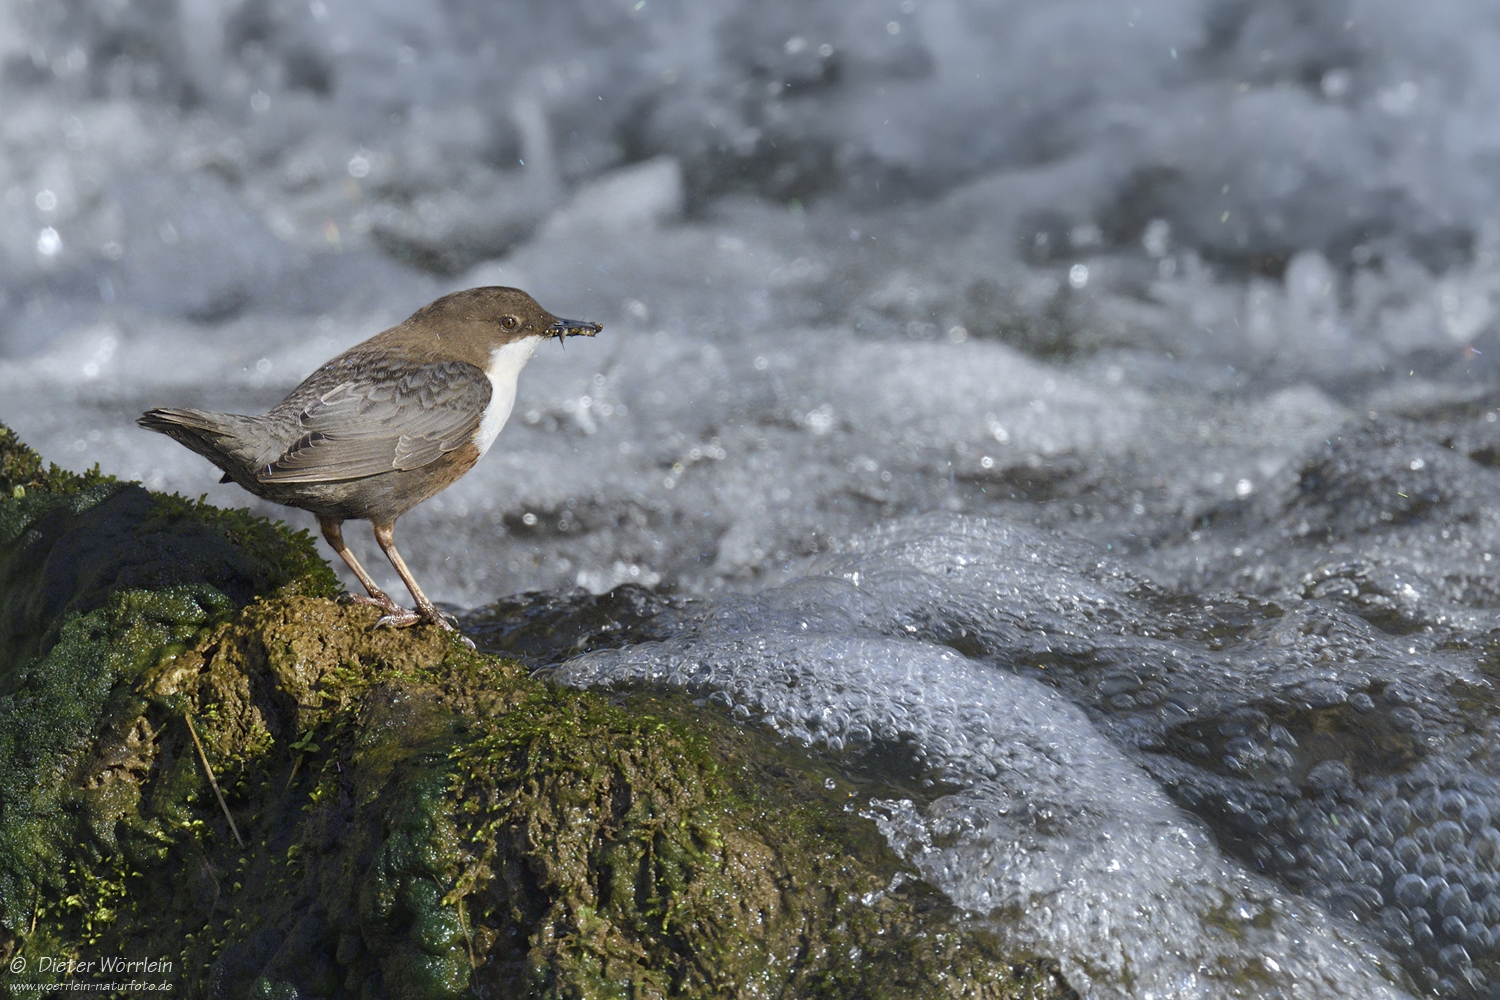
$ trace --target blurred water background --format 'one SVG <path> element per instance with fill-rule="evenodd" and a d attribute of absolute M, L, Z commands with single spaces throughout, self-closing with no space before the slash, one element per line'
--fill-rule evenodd
<path fill-rule="evenodd" d="M 249 499 L 190 452 L 132 423 L 151 404 L 262 411 L 325 359 L 452 288 L 518 284 L 557 314 L 604 322 L 597 341 L 544 349 L 525 372 L 511 425 L 473 473 L 399 523 L 403 551 L 431 595 L 461 609 L 474 636 L 582 685 L 684 688 L 740 719 L 821 749 L 867 791 L 857 803 L 924 877 L 1021 948 L 1054 957 L 1081 994 L 1102 997 L 1500 997 L 1500 765 L 1492 752 L 1497 725 L 1500 407 L 1500 8 L 1483 0 L 568 0 L 0 0 L 0 418 L 51 459 L 238 506 Z M 383 583 L 400 587 L 357 528 L 350 538 Z"/>

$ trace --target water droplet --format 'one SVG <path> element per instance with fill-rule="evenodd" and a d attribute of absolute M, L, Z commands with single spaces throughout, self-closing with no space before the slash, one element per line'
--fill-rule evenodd
<path fill-rule="evenodd" d="M 59 234 L 54 228 L 49 226 L 41 230 L 36 241 L 36 250 L 44 256 L 51 257 L 57 255 L 62 249 L 62 241 Z"/>
<path fill-rule="evenodd" d="M 1073 265 L 1069 270 L 1068 275 L 1069 285 L 1076 290 L 1081 289 L 1086 286 L 1089 279 L 1089 268 L 1085 265 L 1081 263 Z"/>

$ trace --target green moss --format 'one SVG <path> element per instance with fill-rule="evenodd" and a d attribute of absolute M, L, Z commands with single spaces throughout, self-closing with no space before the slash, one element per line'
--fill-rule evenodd
<path fill-rule="evenodd" d="M 0 703 L 0 801 L 0 919 L 11 933 L 22 929 L 43 896 L 59 900 L 91 877 L 75 863 L 71 873 L 59 862 L 69 845 L 83 848 L 86 862 L 96 862 L 118 850 L 114 822 L 134 809 L 138 783 L 113 772 L 130 767 L 130 731 L 119 729 L 134 714 L 130 686 L 169 643 L 189 641 L 207 620 L 228 610 L 228 600 L 210 587 L 196 587 L 158 592 L 125 591 L 113 595 L 105 607 L 69 620 L 49 654 L 10 671 Z M 90 775 L 79 774 L 102 754 L 111 762 Z M 113 756 L 98 743 L 101 728 L 117 746 Z"/>
<path fill-rule="evenodd" d="M 241 509 L 222 509 L 210 505 L 201 497 L 194 501 L 174 494 L 152 494 L 156 506 L 140 526 L 141 533 L 159 533 L 185 521 L 204 526 L 250 558 L 257 574 L 252 583 L 252 593 L 257 595 L 290 594 L 331 597 L 343 590 L 337 577 L 319 555 L 312 534 L 304 529 L 295 529 Z"/>
<path fill-rule="evenodd" d="M 116 482 L 115 478 L 101 473 L 97 465 L 83 474 L 72 473 L 51 462 L 44 468 L 41 456 L 21 442 L 13 430 L 0 423 L 0 496 L 19 498 L 30 492 L 40 492 L 54 494 L 70 494 L 95 487 Z"/>
<path fill-rule="evenodd" d="M 101 608 L 113 593 L 126 589 L 159 590 L 207 583 L 241 605 L 258 595 L 289 593 L 330 596 L 340 591 L 337 578 L 317 554 L 312 537 L 241 510 L 222 510 L 180 497 L 149 493 L 138 486 L 93 473 L 78 476 L 55 467 L 43 473 L 40 458 L 16 441 L 12 432 L 0 425 L 0 595 L 0 693 L 6 690 L 6 671 L 49 650 L 65 620 Z"/>
<path fill-rule="evenodd" d="M 83 941 L 93 937 L 98 915 L 110 912 L 102 886 L 119 884 L 120 874 L 105 872 L 105 860 L 123 865 L 117 826 L 129 826 L 140 796 L 137 743 L 152 736 L 136 686 L 149 667 L 183 649 L 213 620 L 221 619 L 259 592 L 335 593 L 338 581 L 318 557 L 310 539 L 242 511 L 223 511 L 176 497 L 155 495 L 94 471 L 80 475 L 49 466 L 0 425 L 0 720 L 0 926 L 12 935 L 30 927 L 44 910 L 72 924 Z M 164 831 L 159 821 L 133 830 L 141 847 L 159 856 Z"/>

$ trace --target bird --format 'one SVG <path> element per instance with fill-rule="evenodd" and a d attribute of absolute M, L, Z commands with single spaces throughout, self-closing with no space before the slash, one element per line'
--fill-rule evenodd
<path fill-rule="evenodd" d="M 461 478 L 491 446 L 513 410 L 519 373 L 543 340 L 597 335 L 601 324 L 556 318 L 521 289 L 492 286 L 458 291 L 436 299 L 399 324 L 373 336 L 322 365 L 264 415 L 245 415 L 184 408 L 154 407 L 137 418 L 140 426 L 169 436 L 219 467 L 223 478 L 270 502 L 307 510 L 316 516 L 322 535 L 368 592 L 351 598 L 384 611 L 377 626 L 406 627 L 426 622 L 450 631 L 456 630 L 425 595 L 393 542 L 396 518 Z M 345 543 L 341 527 L 346 520 L 369 520 L 377 542 L 415 600 L 416 610 L 405 609 L 380 589 Z"/>

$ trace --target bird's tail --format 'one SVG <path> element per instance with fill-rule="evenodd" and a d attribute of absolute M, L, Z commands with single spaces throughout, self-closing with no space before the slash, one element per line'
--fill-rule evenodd
<path fill-rule="evenodd" d="M 137 421 L 140 426 L 167 435 L 212 462 L 232 476 L 234 472 L 257 468 L 263 446 L 257 444 L 255 431 L 264 418 L 184 408 L 154 408 L 142 414 Z"/>

